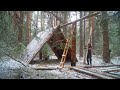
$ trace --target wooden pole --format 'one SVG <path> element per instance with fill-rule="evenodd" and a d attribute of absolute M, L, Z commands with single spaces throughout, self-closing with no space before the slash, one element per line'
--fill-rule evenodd
<path fill-rule="evenodd" d="M 66 24 L 60 25 L 60 29 L 61 28 L 68 25 L 75 23 L 77 23 L 77 22 L 90 17 L 94 16 L 99 14 L 101 12 L 95 12 L 95 13 L 85 16 L 79 19 L 72 22 Z"/>
<path fill-rule="evenodd" d="M 79 26 L 80 32 L 79 30 L 80 34 L 80 39 L 79 44 L 80 42 L 79 46 L 80 44 L 79 51 L 79 55 L 80 57 L 79 58 L 83 57 L 83 20 L 81 20 L 80 23 L 80 28 Z M 83 16 L 83 12 L 80 12 L 80 18 L 84 17 Z"/>
<path fill-rule="evenodd" d="M 85 39 L 86 39 L 85 36 L 86 36 L 85 33 L 85 27 L 86 27 L 85 23 L 86 25 L 85 20 L 84 18 L 84 28 L 83 26 L 84 30 L 83 28 L 84 32 L 84 37 L 83 35 L 84 39 L 84 44 L 83 42 L 84 46 L 84 65 L 86 62 L 86 50 Z M 85 13 L 84 11 L 84 15 L 85 17 Z"/>
<path fill-rule="evenodd" d="M 91 41 L 93 49 L 94 49 L 95 45 L 94 38 L 94 16 L 90 17 L 92 18 L 92 36 Z"/>

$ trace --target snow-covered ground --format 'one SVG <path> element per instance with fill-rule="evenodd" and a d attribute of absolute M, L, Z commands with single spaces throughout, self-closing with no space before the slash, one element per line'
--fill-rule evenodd
<path fill-rule="evenodd" d="M 111 59 L 111 61 L 113 64 L 117 64 L 120 65 L 120 57 L 113 57 L 115 58 Z"/>
<path fill-rule="evenodd" d="M 59 66 L 60 61 L 54 60 L 43 61 L 39 64 L 33 65 L 28 65 L 31 67 L 24 67 L 21 63 L 17 62 L 12 59 L 8 57 L 3 57 L 0 61 L 0 79 L 95 79 L 95 78 L 85 74 L 80 73 L 70 70 L 67 68 L 65 68 L 61 71 L 57 70 L 59 69 L 53 70 L 37 70 L 31 69 L 34 67 L 55 67 L 55 68 Z M 107 64 L 103 63 L 103 62 L 100 56 L 98 57 L 97 55 L 97 57 L 93 55 L 92 60 L 92 65 L 96 66 L 99 65 L 107 65 L 116 64 L 120 64 L 120 58 L 116 58 L 112 59 L 111 60 L 112 63 Z M 84 65 L 83 62 L 83 58 L 79 59 L 78 57 L 77 67 L 78 66 Z M 51 56 L 50 59 L 56 58 L 55 56 Z M 66 63 L 64 64 L 70 66 L 70 63 Z"/>
<path fill-rule="evenodd" d="M 102 57 L 100 56 L 92 55 L 92 64 L 93 66 L 104 65 L 112 65 L 110 64 L 120 65 L 120 57 L 116 57 L 110 60 L 112 62 L 108 63 L 103 62 Z M 83 59 L 85 59 L 83 57 L 81 58 L 80 59 L 78 55 L 76 55 L 76 56 L 79 61 L 79 62 L 83 63 Z"/>
<path fill-rule="evenodd" d="M 0 79 L 9 79 L 10 77 L 10 79 L 19 77 L 20 79 L 20 77 L 19 74 L 20 76 L 20 71 L 23 66 L 19 63 L 15 61 L 8 57 L 3 57 L 0 61 Z M 12 73 L 14 74 L 11 74 Z"/>
<path fill-rule="evenodd" d="M 67 68 L 65 68 L 61 71 L 57 70 L 59 69 L 55 70 L 35 70 L 30 68 L 26 68 L 20 64 L 21 63 L 15 61 L 8 57 L 6 57 L 1 60 L 0 61 L 0 79 L 88 79 L 92 78 L 91 76 L 80 73 L 75 72 L 70 70 Z M 52 62 L 47 62 L 49 63 L 45 62 L 41 63 L 41 66 L 45 66 L 48 65 L 48 67 L 53 66 L 58 65 L 59 62 L 58 62 L 53 63 L 54 61 Z M 34 65 L 32 66 L 37 66 L 35 65 Z M 56 65 L 56 63 L 57 63 L 57 65 Z"/>
<path fill-rule="evenodd" d="M 3 67 L 9 68 L 13 69 L 22 68 L 22 65 L 18 62 L 17 62 L 12 59 L 8 57 L 3 57 L 0 61 L 0 66 Z"/>

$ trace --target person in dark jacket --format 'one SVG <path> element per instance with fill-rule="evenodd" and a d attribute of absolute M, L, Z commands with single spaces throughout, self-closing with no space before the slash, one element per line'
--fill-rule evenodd
<path fill-rule="evenodd" d="M 88 48 L 87 59 L 87 63 L 88 65 L 92 65 L 92 47 L 91 43 L 88 43 Z"/>

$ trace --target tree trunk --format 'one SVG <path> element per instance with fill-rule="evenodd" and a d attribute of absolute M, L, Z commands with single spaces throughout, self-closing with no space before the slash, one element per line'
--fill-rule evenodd
<path fill-rule="evenodd" d="M 18 18 L 17 13 L 15 10 L 13 16 L 14 27 L 14 31 L 18 30 L 17 29 L 17 22 Z"/>
<path fill-rule="evenodd" d="M 83 23 L 82 19 L 80 22 L 80 47 L 79 54 L 80 52 L 80 57 L 83 57 L 83 32 L 82 34 L 83 30 L 82 27 L 83 27 L 82 23 Z M 81 19 L 83 15 L 82 14 L 82 10 L 80 13 L 80 17 Z"/>
<path fill-rule="evenodd" d="M 100 39 L 100 35 L 101 37 L 100 32 L 101 34 L 100 30 L 100 26 L 96 25 L 95 30 L 95 36 L 94 40 L 95 44 L 94 51 L 95 49 L 95 55 L 100 55 L 99 51 L 100 52 L 103 50 L 100 51 L 99 45 Z"/>
<path fill-rule="evenodd" d="M 43 16 L 43 12 L 41 10 L 41 31 L 45 30 L 44 29 L 43 20 L 44 19 Z M 43 53 L 42 52 L 42 48 L 39 52 L 39 59 L 42 59 Z"/>
<path fill-rule="evenodd" d="M 108 17 L 107 12 L 108 11 L 102 11 L 102 15 L 103 19 L 101 22 L 102 29 L 103 31 L 103 59 L 105 63 L 109 63 L 110 62 L 110 58 L 109 45 L 109 37 L 108 24 L 108 19 L 105 19 Z"/>
<path fill-rule="evenodd" d="M 90 33 L 91 23 L 91 17 L 87 18 L 89 19 L 89 31 Z M 92 14 L 91 10 L 90 12 L 89 10 L 89 15 Z"/>
<path fill-rule="evenodd" d="M 39 17 L 38 19 L 39 15 L 39 11 L 37 11 L 37 14 L 35 18 L 36 22 L 35 20 L 36 27 L 35 32 L 35 37 L 37 35 L 39 31 L 38 30 L 38 21 Z M 42 59 L 42 52 L 41 51 L 43 50 L 39 51 L 38 55 L 39 59 Z M 41 25 L 42 25 L 42 24 L 41 23 Z"/>
<path fill-rule="evenodd" d="M 120 45 L 120 18 L 119 16 L 118 28 L 119 30 L 118 29 L 118 34 L 117 35 L 119 36 L 118 38 L 119 42 L 118 40 L 118 45 Z M 119 50 L 117 55 L 120 56 L 120 50 Z"/>
<path fill-rule="evenodd" d="M 38 32 L 38 23 L 39 11 L 37 11 L 36 19 L 35 23 L 36 21 L 35 25 L 36 23 L 35 35 L 36 36 Z"/>
<path fill-rule="evenodd" d="M 86 51 L 87 53 L 86 49 L 85 40 L 86 39 L 85 36 L 85 30 L 86 24 L 85 26 L 86 22 L 85 24 L 85 18 L 83 22 L 84 22 L 83 31 L 84 29 L 83 33 L 84 31 L 84 44 L 83 42 L 84 46 L 84 65 L 86 62 Z M 86 15 L 85 11 L 84 13 L 84 17 Z"/>
<path fill-rule="evenodd" d="M 91 19 L 92 23 L 91 21 L 92 29 L 92 46 L 93 50 L 95 46 L 95 40 L 94 36 L 95 38 L 94 34 L 95 36 L 94 31 L 94 16 L 92 16 Z M 92 13 L 93 13 L 93 12 L 92 11 Z M 93 52 L 93 54 L 94 54 L 94 53 Z"/>
<path fill-rule="evenodd" d="M 95 41 L 94 36 L 95 38 L 94 34 L 95 36 L 94 29 L 94 16 L 93 16 L 91 17 L 90 18 L 89 24 L 90 23 L 89 31 L 91 26 L 92 30 L 92 34 L 91 39 L 92 49 L 94 49 L 95 45 Z M 90 11 L 89 14 L 93 14 L 93 11 Z M 94 51 L 93 54 L 95 54 Z"/>
<path fill-rule="evenodd" d="M 72 37 L 72 41 L 71 54 L 71 66 L 76 66 L 76 24 L 76 23 L 72 25 L 74 26 L 72 26 L 74 30 L 73 33 Z"/>
<path fill-rule="evenodd" d="M 20 13 L 20 17 L 18 18 L 19 20 L 19 24 L 18 29 L 19 27 L 18 32 L 18 42 L 21 43 L 22 43 L 22 39 L 23 27 L 23 20 L 24 18 L 23 11 L 18 12 Z"/>
<path fill-rule="evenodd" d="M 68 18 L 67 20 L 68 16 L 68 12 L 66 11 L 65 10 L 63 16 L 64 20 L 63 20 L 65 25 L 65 23 L 67 23 Z M 65 27 L 67 26 L 63 27 L 63 31 L 66 38 L 67 36 L 67 27 Z"/>
<path fill-rule="evenodd" d="M 28 45 L 30 41 L 31 37 L 31 19 L 32 15 L 31 17 L 31 11 L 27 11 L 27 25 L 26 38 L 26 45 Z"/>
<path fill-rule="evenodd" d="M 44 14 L 41 10 L 41 31 L 45 30 L 44 29 Z"/>
<path fill-rule="evenodd" d="M 93 28 L 92 28 L 92 47 L 93 47 L 93 50 L 95 48 L 95 33 L 94 33 L 94 24 L 93 24 L 93 26 L 92 26 Z M 94 23 L 94 22 L 93 22 Z"/>
<path fill-rule="evenodd" d="M 83 26 L 84 30 L 84 48 L 85 46 L 85 38 L 86 40 L 85 35 L 85 26 L 86 28 L 85 22 L 85 18 L 84 21 L 84 28 Z M 84 13 L 84 17 L 86 15 L 85 11 Z"/>

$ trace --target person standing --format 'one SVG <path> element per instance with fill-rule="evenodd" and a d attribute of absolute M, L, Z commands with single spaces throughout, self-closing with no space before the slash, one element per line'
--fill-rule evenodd
<path fill-rule="evenodd" d="M 88 43 L 88 48 L 87 59 L 87 63 L 88 65 L 92 65 L 92 47 L 91 43 Z"/>

